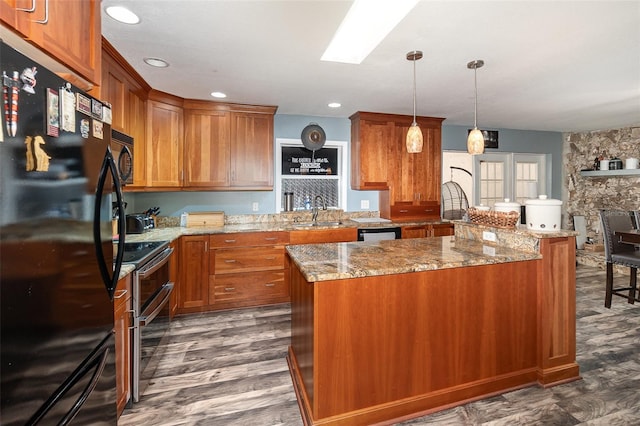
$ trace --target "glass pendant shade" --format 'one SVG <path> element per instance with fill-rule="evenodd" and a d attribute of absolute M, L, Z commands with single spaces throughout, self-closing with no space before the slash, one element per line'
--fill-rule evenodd
<path fill-rule="evenodd" d="M 423 136 L 420 128 L 418 124 L 414 122 L 409 129 L 407 133 L 406 142 L 407 153 L 418 153 L 422 152 L 423 146 Z"/>
<path fill-rule="evenodd" d="M 475 128 L 468 135 L 467 145 L 468 153 L 473 155 L 480 154 L 484 153 L 484 138 L 482 133 L 479 129 Z"/>
<path fill-rule="evenodd" d="M 423 136 L 420 128 L 416 121 L 416 67 L 415 62 L 423 57 L 423 53 L 420 51 L 412 51 L 412 52 L 407 53 L 406 59 L 413 62 L 413 121 L 406 135 L 406 148 L 408 153 L 421 153 L 423 148 Z"/>

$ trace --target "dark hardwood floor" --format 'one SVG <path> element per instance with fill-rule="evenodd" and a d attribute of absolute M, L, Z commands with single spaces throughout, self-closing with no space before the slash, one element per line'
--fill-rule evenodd
<path fill-rule="evenodd" d="M 290 334 L 289 305 L 276 306 L 178 317 L 172 324 L 170 335 L 162 348 L 164 353 L 159 360 L 155 376 L 138 403 L 126 409 L 118 425 L 260 425 L 302 425 L 285 358 Z M 590 266 L 577 266 L 577 354 L 582 380 L 550 388 L 530 387 L 400 423 L 408 425 L 640 425 L 640 304 L 630 305 L 623 298 L 615 297 L 611 309 L 604 308 L 604 271 Z M 618 275 L 615 280 L 622 284 L 629 277 Z"/>

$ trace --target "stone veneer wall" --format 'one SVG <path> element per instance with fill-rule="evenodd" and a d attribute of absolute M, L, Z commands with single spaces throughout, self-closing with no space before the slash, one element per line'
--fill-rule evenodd
<path fill-rule="evenodd" d="M 626 177 L 622 176 L 606 177 L 585 177 L 580 175 L 580 170 L 593 167 L 594 159 L 602 154 L 607 158 L 619 158 L 623 160 L 631 157 L 640 158 L 640 127 L 630 127 L 621 129 L 580 133 L 563 133 L 564 151 L 563 159 L 565 200 L 566 212 L 564 225 L 569 229 L 573 229 L 573 216 L 582 215 L 586 217 L 587 227 L 587 236 L 593 238 L 597 241 L 602 241 L 598 214 L 598 210 L 604 208 L 612 208 L 628 210 L 640 210 L 640 176 Z"/>

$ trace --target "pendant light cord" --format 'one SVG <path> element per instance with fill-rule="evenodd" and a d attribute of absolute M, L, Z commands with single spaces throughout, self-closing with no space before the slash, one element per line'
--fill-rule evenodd
<path fill-rule="evenodd" d="M 416 73 L 416 59 L 414 56 L 413 63 L 413 121 L 412 125 L 416 126 Z"/>
<path fill-rule="evenodd" d="M 475 93 L 474 112 L 474 128 L 478 129 L 477 128 L 477 102 L 478 98 L 477 93 L 477 67 L 474 67 L 474 79 Z"/>

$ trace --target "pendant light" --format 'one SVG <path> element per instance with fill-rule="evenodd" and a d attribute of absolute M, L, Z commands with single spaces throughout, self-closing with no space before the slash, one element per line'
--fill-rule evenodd
<path fill-rule="evenodd" d="M 423 144 L 423 136 L 421 130 L 416 121 L 416 70 L 415 62 L 423 57 L 422 51 L 413 51 L 406 54 L 407 60 L 413 61 L 413 121 L 408 131 L 406 138 L 406 147 L 408 153 L 418 153 L 422 152 Z"/>
<path fill-rule="evenodd" d="M 475 101 L 474 106 L 474 129 L 469 133 L 467 143 L 468 153 L 474 155 L 484 153 L 484 138 L 482 132 L 477 127 L 477 69 L 484 65 L 484 60 L 475 60 L 467 63 L 467 68 L 474 70 Z"/>

